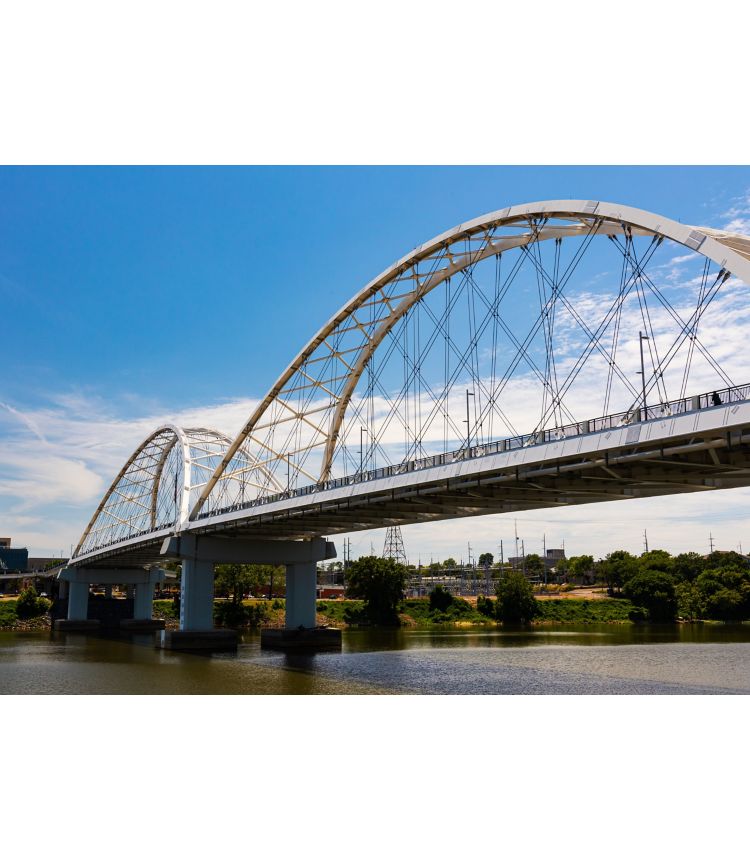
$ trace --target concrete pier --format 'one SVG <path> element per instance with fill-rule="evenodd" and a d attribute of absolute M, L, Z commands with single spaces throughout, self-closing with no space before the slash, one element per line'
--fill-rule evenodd
<path fill-rule="evenodd" d="M 316 598 L 317 574 L 315 561 L 306 563 L 288 564 L 286 568 L 285 628 L 293 630 L 300 628 L 311 629 L 316 627 Z"/>
<path fill-rule="evenodd" d="M 282 629 L 262 628 L 261 633 L 261 647 L 275 650 L 290 651 L 311 651 L 340 650 L 342 642 L 342 631 L 336 628 L 326 627 L 312 627 L 314 628 L 291 629 Z"/>
<path fill-rule="evenodd" d="M 180 600 L 180 631 L 202 632 L 211 631 L 213 627 L 214 566 L 212 561 L 186 558 L 182 562 L 181 591 Z"/>
<path fill-rule="evenodd" d="M 212 629 L 203 631 L 177 630 L 163 630 L 156 638 L 156 647 L 168 650 L 174 650 L 194 652 L 215 652 L 236 650 L 238 642 L 238 631 L 227 629 Z"/>

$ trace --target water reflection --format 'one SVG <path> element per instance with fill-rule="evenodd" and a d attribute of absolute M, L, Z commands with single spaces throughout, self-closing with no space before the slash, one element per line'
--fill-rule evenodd
<path fill-rule="evenodd" d="M 100 639 L 79 634 L 0 633 L 0 691 L 7 693 L 199 693 L 282 694 L 391 693 L 705 693 L 750 692 L 750 625 L 617 625 L 559 626 L 533 629 L 345 630 L 341 652 L 309 655 L 261 651 L 257 632 L 244 635 L 237 653 L 205 656 L 154 649 L 152 637 L 141 634 L 129 639 Z"/>

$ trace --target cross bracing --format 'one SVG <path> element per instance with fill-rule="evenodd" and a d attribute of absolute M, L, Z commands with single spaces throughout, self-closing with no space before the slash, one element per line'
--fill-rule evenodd
<path fill-rule="evenodd" d="M 588 422 L 590 415 L 633 415 L 709 389 L 732 388 L 745 378 L 741 357 L 726 349 L 726 329 L 749 324 L 750 239 L 705 228 L 695 228 L 633 208 L 592 201 L 553 201 L 507 208 L 456 227 L 412 251 L 371 282 L 328 321 L 288 367 L 233 440 L 217 432 L 161 428 L 142 445 L 117 478 L 78 545 L 81 553 L 161 528 L 184 529 L 224 511 L 245 509 L 352 478 L 357 482 L 376 472 L 521 438 L 554 438 Z M 643 348 L 643 375 L 638 349 Z"/>

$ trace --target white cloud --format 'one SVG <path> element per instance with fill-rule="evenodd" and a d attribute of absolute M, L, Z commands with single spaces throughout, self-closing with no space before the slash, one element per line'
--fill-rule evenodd
<path fill-rule="evenodd" d="M 744 194 L 733 199 L 731 207 L 721 215 L 723 219 L 730 219 L 722 224 L 721 229 L 731 232 L 746 235 L 750 235 L 750 188 Z"/>
<path fill-rule="evenodd" d="M 728 232 L 741 234 L 742 235 L 750 235 L 750 217 L 736 217 L 724 225 L 723 229 Z"/>
<path fill-rule="evenodd" d="M 11 535 L 17 545 L 27 545 L 34 554 L 58 552 L 76 542 L 104 492 L 125 461 L 141 442 L 160 425 L 170 423 L 185 427 L 203 426 L 221 430 L 231 436 L 237 432 L 257 404 L 255 400 L 247 399 L 190 408 L 172 413 L 162 410 L 136 417 L 114 415 L 111 405 L 101 399 L 75 392 L 54 394 L 41 406 L 23 409 L 7 404 L 0 411 L 0 531 Z"/>

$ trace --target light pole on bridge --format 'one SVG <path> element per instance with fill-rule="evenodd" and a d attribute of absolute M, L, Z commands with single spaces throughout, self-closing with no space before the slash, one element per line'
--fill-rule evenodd
<path fill-rule="evenodd" d="M 649 340 L 649 337 L 645 335 L 639 330 L 639 339 L 640 355 L 641 369 L 640 374 L 642 377 L 642 387 L 643 409 L 643 420 L 647 420 L 646 390 L 645 369 L 644 363 L 643 342 L 645 340 Z"/>
<path fill-rule="evenodd" d="M 475 397 L 474 392 L 470 392 L 467 388 L 466 393 L 466 416 L 465 422 L 467 425 L 467 453 L 471 446 L 471 429 L 469 407 L 469 397 Z"/>
<path fill-rule="evenodd" d="M 360 426 L 360 447 L 359 451 L 360 455 L 360 469 L 359 471 L 361 475 L 363 472 L 363 434 L 368 433 L 368 429 Z"/>

